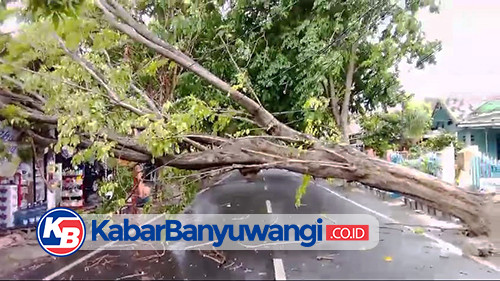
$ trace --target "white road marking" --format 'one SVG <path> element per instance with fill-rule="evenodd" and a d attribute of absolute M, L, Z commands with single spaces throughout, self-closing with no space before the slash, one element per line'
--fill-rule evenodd
<path fill-rule="evenodd" d="M 273 262 L 275 274 L 275 280 L 286 280 L 286 276 L 282 259 L 277 258 L 273 258 Z"/>
<path fill-rule="evenodd" d="M 392 223 L 396 223 L 398 224 L 405 225 L 404 224 L 390 217 L 376 211 L 360 204 L 336 192 L 321 184 L 317 185 L 334 195 L 365 210 L 375 215 L 385 219 Z M 440 247 L 447 250 L 451 253 L 457 254 L 458 255 L 462 255 L 463 253 L 461 249 L 454 245 L 430 234 L 424 233 L 422 235 L 429 239 L 430 239 L 439 244 Z M 414 231 L 413 227 L 405 226 L 404 227 L 409 230 Z"/>
<path fill-rule="evenodd" d="M 118 242 L 119 241 L 113 241 L 103 246 L 84 256 L 65 266 L 51 274 L 42 279 L 43 280 L 51 280 L 59 276 L 67 271 L 71 269 L 88 259 L 105 250 L 107 249 L 105 248 L 111 246 L 114 244 Z M 144 224 L 148 224 L 153 221 L 162 216 L 164 215 L 162 214 L 153 218 Z"/>
<path fill-rule="evenodd" d="M 266 203 L 267 213 L 269 214 L 273 213 L 272 212 L 271 202 L 268 200 L 266 200 L 265 203 Z"/>
<path fill-rule="evenodd" d="M 328 187 L 319 183 L 318 186 L 324 189 L 334 195 L 367 211 L 375 215 L 387 220 L 393 223 L 404 224 L 392 218 L 358 203 L 332 190 Z M 458 254 L 456 255 L 463 256 L 463 251 L 458 247 L 435 236 L 424 232 L 423 236 L 437 243 L 441 248 L 446 250 L 451 253 Z M 492 263 L 474 256 L 467 256 L 478 263 L 488 267 L 500 273 L 500 268 L 496 266 Z M 414 231 L 413 227 L 403 226 L 407 229 Z M 302 177 L 298 175 L 292 174 L 297 177 Z"/>
<path fill-rule="evenodd" d="M 267 185 L 264 185 L 264 188 L 267 192 L 268 188 Z"/>

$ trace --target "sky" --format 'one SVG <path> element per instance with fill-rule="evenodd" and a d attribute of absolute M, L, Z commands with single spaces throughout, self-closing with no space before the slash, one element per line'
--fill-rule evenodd
<path fill-rule="evenodd" d="M 418 16 L 422 23 L 422 27 L 428 39 L 432 40 L 439 39 L 442 43 L 442 51 L 436 54 L 437 60 L 436 65 L 430 65 L 421 71 L 407 65 L 401 65 L 400 79 L 404 89 L 410 93 L 414 93 L 417 98 L 455 96 L 459 97 L 472 95 L 481 98 L 489 96 L 497 96 L 500 100 L 500 0 L 441 0 L 440 14 L 431 14 L 426 10 L 420 11 Z M 0 28 L 1 32 L 7 32 L 17 27 L 14 20 Z"/>
<path fill-rule="evenodd" d="M 436 54 L 437 63 L 420 70 L 406 66 L 401 67 L 400 79 L 405 90 L 414 93 L 417 98 L 429 97 L 466 96 L 474 95 L 479 98 L 490 96 L 500 96 L 500 0 L 441 0 L 440 14 L 431 14 L 427 11 L 420 11 L 418 17 L 422 22 L 422 26 L 427 38 L 432 40 L 437 39 L 442 41 L 442 51 Z"/>

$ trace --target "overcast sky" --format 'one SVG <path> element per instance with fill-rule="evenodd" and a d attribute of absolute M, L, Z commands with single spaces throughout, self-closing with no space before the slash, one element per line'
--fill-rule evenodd
<path fill-rule="evenodd" d="M 434 97 L 460 94 L 480 96 L 500 94 L 500 0 L 441 0 L 441 10 L 439 14 L 431 14 L 426 11 L 421 11 L 419 15 L 426 35 L 430 39 L 438 39 L 442 41 L 442 51 L 437 54 L 437 65 L 429 66 L 423 70 L 411 69 L 404 67 L 400 77 L 404 87 L 407 91 L 415 93 L 417 97 L 423 97 L 430 96 Z"/>

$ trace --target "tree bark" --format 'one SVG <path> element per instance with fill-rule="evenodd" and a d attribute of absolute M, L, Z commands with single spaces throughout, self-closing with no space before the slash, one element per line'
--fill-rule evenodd
<path fill-rule="evenodd" d="M 287 143 L 296 142 L 295 138 L 286 137 L 258 136 L 251 136 L 233 140 L 209 135 L 191 135 L 183 135 L 184 141 L 191 145 L 195 142 L 201 151 L 193 153 L 185 153 L 178 155 L 166 155 L 154 161 L 164 165 L 182 169 L 197 170 L 205 170 L 209 169 L 227 171 L 236 169 L 246 171 L 257 171 L 261 169 L 283 169 L 320 178 L 341 178 L 350 181 L 355 181 L 384 190 L 396 192 L 426 201 L 430 206 L 449 213 L 463 220 L 469 227 L 472 234 L 480 235 L 489 233 L 489 226 L 482 207 L 483 198 L 476 194 L 472 194 L 424 173 L 376 158 L 370 157 L 347 145 L 337 145 L 330 147 L 316 145 L 307 150 L 299 149 L 277 143 L 276 141 Z M 113 150 L 114 156 L 118 158 L 138 162 L 146 162 L 152 159 L 150 152 L 138 143 L 134 138 L 121 136 L 113 132 L 103 130 L 100 136 L 116 142 L 117 146 Z M 30 130 L 26 132 L 37 142 L 44 145 L 56 142 L 56 139 L 41 135 Z M 81 147 L 89 147 L 93 144 L 82 134 Z M 35 121 L 46 120 L 53 126 L 54 117 L 46 116 Z"/>
<path fill-rule="evenodd" d="M 330 76 L 329 76 L 326 83 L 325 88 L 326 93 L 329 93 L 330 97 L 330 105 L 334 118 L 339 129 L 342 131 L 341 125 L 342 126 L 340 110 L 339 109 L 339 100 L 335 89 L 335 85 L 332 77 Z"/>
<path fill-rule="evenodd" d="M 436 178 L 416 170 L 375 158 L 369 157 L 347 145 L 337 145 L 332 148 L 326 148 L 312 149 L 304 152 L 286 146 L 282 146 L 261 138 L 229 141 L 219 148 L 196 153 L 182 155 L 174 159 L 168 157 L 162 160 L 168 162 L 169 166 L 185 169 L 215 169 L 219 168 L 236 169 L 259 167 L 263 169 L 277 168 L 314 176 L 320 178 L 334 177 L 362 183 L 366 185 L 389 191 L 396 192 L 426 201 L 430 206 L 452 214 L 460 219 L 469 226 L 471 233 L 478 235 L 488 234 L 489 228 L 482 204 L 484 200 L 480 195 L 470 194 Z"/>
<path fill-rule="evenodd" d="M 346 74 L 345 87 L 345 92 L 341 110 L 341 122 L 342 138 L 345 143 L 349 143 L 349 121 L 348 119 L 349 107 L 351 99 L 351 95 L 353 83 L 353 78 L 356 59 L 356 52 L 358 44 L 356 42 L 352 44 L 351 49 L 350 55 L 349 62 Z"/>

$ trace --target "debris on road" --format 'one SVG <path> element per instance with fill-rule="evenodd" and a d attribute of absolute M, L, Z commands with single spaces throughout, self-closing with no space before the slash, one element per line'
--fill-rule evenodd
<path fill-rule="evenodd" d="M 16 246 L 24 244 L 25 242 L 26 241 L 24 236 L 19 233 L 16 232 L 2 237 L 0 237 L 0 249 L 2 249 Z"/>
<path fill-rule="evenodd" d="M 333 260 L 335 259 L 331 256 L 317 256 L 316 259 L 319 260 Z"/>
<path fill-rule="evenodd" d="M 219 264 L 219 267 L 226 263 L 226 258 L 222 253 L 222 252 L 215 250 L 199 250 L 199 254 L 216 262 Z"/>
<path fill-rule="evenodd" d="M 128 275 L 117 278 L 114 280 L 121 280 L 131 278 L 142 276 L 144 276 L 146 273 L 142 271 L 139 272 L 135 274 Z"/>
<path fill-rule="evenodd" d="M 230 267 L 234 265 L 236 263 L 233 261 L 231 261 L 231 263 L 227 265 L 226 264 L 223 268 L 225 269 Z"/>
<path fill-rule="evenodd" d="M 449 253 L 450 252 L 446 251 L 441 250 L 439 257 L 444 258 L 449 258 Z"/>
<path fill-rule="evenodd" d="M 112 259 L 115 258 L 119 257 L 116 255 L 112 256 L 108 254 L 106 254 L 102 256 L 98 258 L 97 258 L 90 262 L 87 262 L 87 266 L 84 267 L 84 271 L 86 272 L 90 270 L 92 268 L 99 265 L 102 266 L 106 265 L 111 263 L 111 261 L 106 258 Z"/>
<path fill-rule="evenodd" d="M 414 229 L 414 233 L 417 234 L 423 234 L 425 233 L 425 229 L 421 227 L 417 227 Z"/>
<path fill-rule="evenodd" d="M 484 238 L 468 238 L 464 243 L 462 247 L 463 252 L 468 255 L 482 257 L 487 257 L 493 255 L 495 252 L 494 245 L 486 239 Z"/>

